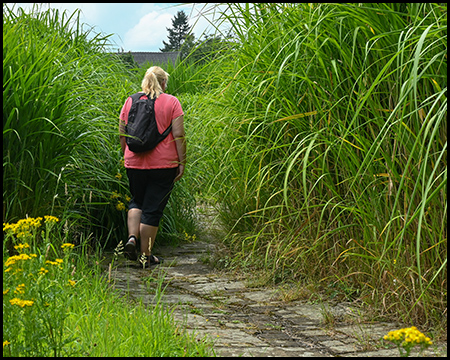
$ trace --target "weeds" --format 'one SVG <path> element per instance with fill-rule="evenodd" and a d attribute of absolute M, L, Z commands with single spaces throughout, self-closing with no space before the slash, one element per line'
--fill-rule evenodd
<path fill-rule="evenodd" d="M 66 320 L 68 315 L 66 310 L 74 300 L 79 280 L 72 262 L 71 254 L 74 244 L 66 243 L 59 246 L 53 234 L 55 222 L 60 221 L 55 217 L 45 216 L 44 229 L 40 234 L 42 218 L 29 218 L 20 220 L 14 224 L 4 224 L 2 231 L 6 232 L 4 242 L 4 256 L 7 252 L 5 246 L 9 242 L 18 254 L 9 256 L 4 262 L 3 277 L 3 297 L 4 315 L 3 319 L 4 341 L 8 341 L 6 356 L 53 356 L 72 355 L 64 351 L 75 339 L 65 332 Z M 37 239 L 42 235 L 41 242 L 37 245 Z"/>
<path fill-rule="evenodd" d="M 199 342 L 192 336 L 186 333 L 177 334 L 171 312 L 161 304 L 163 278 L 157 278 L 158 285 L 154 305 L 149 307 L 141 303 L 131 304 L 129 299 L 123 298 L 110 284 L 113 262 L 109 264 L 108 279 L 97 266 L 87 265 L 87 258 L 78 255 L 84 251 L 71 243 L 62 243 L 61 229 L 62 225 L 58 226 L 59 219 L 53 216 L 21 219 L 16 223 L 3 225 L 4 236 L 3 251 L 3 305 L 4 309 L 3 326 L 3 356 L 177 356 L 208 356 L 211 352 L 210 344 Z M 119 245 L 116 250 L 116 256 L 121 252 Z"/>
<path fill-rule="evenodd" d="M 420 350 L 419 354 L 421 353 L 432 344 L 431 339 L 427 337 L 422 333 L 414 326 L 409 328 L 405 328 L 389 332 L 389 333 L 382 338 L 395 344 L 399 351 L 401 357 L 408 357 L 413 347 L 419 344 Z"/>

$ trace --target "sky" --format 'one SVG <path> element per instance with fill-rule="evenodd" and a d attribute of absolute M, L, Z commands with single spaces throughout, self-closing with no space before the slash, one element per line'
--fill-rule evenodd
<path fill-rule="evenodd" d="M 213 12 L 214 3 L 93 3 L 40 3 L 45 11 L 49 7 L 65 10 L 71 15 L 77 8 L 81 9 L 80 22 L 88 25 L 86 29 L 93 27 L 93 33 L 114 34 L 109 40 L 115 43 L 113 50 L 140 51 L 159 52 L 164 46 L 163 41 L 168 42 L 168 32 L 166 28 L 172 28 L 172 20 L 178 11 L 184 10 L 189 19 L 189 23 L 192 27 L 196 40 L 202 38 L 203 33 L 211 34 L 216 32 L 210 21 L 217 25 L 218 14 Z M 31 8 L 34 3 L 14 3 L 16 7 L 20 6 L 26 10 Z M 223 25 L 221 29 L 226 31 L 227 27 Z M 13 3 L 7 3 L 10 8 Z"/>

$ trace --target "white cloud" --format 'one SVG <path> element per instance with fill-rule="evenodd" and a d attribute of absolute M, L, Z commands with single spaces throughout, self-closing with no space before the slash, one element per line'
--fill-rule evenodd
<path fill-rule="evenodd" d="M 177 12 L 182 10 L 189 16 L 189 23 L 193 28 L 196 39 L 200 39 L 205 31 L 208 33 L 214 33 L 215 29 L 210 22 L 217 24 L 218 12 L 223 8 L 213 4 L 196 4 L 192 5 L 184 4 L 181 6 L 175 6 L 159 8 L 155 6 L 140 9 L 146 12 L 139 20 L 136 25 L 127 31 L 122 37 L 124 50 L 141 51 L 159 51 L 159 49 L 164 47 L 163 41 L 168 42 L 168 33 L 167 28 L 172 28 L 172 20 L 175 16 Z M 205 17 L 209 18 L 209 22 Z"/>
<path fill-rule="evenodd" d="M 125 49 L 133 49 L 133 51 L 146 51 L 145 49 L 158 47 L 162 48 L 163 46 L 162 40 L 167 40 L 168 32 L 166 28 L 171 28 L 171 22 L 172 14 L 153 11 L 140 18 L 138 23 L 125 34 L 123 40 Z"/>
<path fill-rule="evenodd" d="M 98 32 L 105 34 L 114 34 L 109 40 L 115 43 L 112 49 L 122 48 L 126 51 L 153 51 L 157 52 L 164 47 L 163 41 L 168 42 L 168 33 L 167 28 L 172 28 L 172 20 L 178 11 L 183 10 L 189 18 L 189 23 L 193 28 L 196 39 L 200 39 L 204 32 L 214 34 L 215 30 L 210 21 L 217 25 L 218 13 L 223 6 L 211 3 L 122 3 L 41 3 L 40 5 L 44 10 L 50 7 L 68 11 L 69 16 L 76 8 L 81 9 L 80 21 L 88 26 L 84 30 L 88 30 L 92 25 L 94 29 L 93 35 Z M 28 10 L 32 8 L 33 3 L 16 3 L 16 7 L 21 6 Z"/>
<path fill-rule="evenodd" d="M 57 8 L 63 10 L 67 9 L 69 14 L 71 14 L 77 9 L 81 9 L 81 17 L 82 21 L 87 23 L 93 25 L 97 24 L 100 18 L 102 13 L 101 8 L 103 4 L 99 3 L 50 3 L 50 7 Z M 43 3 L 44 7 L 47 4 Z"/>

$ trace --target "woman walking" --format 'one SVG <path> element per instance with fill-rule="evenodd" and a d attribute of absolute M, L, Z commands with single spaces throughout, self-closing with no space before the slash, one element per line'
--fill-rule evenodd
<path fill-rule="evenodd" d="M 124 154 L 124 162 L 129 182 L 130 191 L 132 196 L 127 217 L 128 237 L 125 247 L 125 256 L 132 260 L 137 260 L 136 247 L 140 238 L 140 252 L 146 256 L 145 267 L 161 263 L 164 259 L 153 255 L 151 251 L 158 231 L 159 223 L 175 182 L 183 176 L 186 160 L 186 147 L 183 112 L 181 105 L 177 98 L 164 92 L 167 87 L 169 74 L 156 65 L 148 69 L 142 81 L 141 87 L 143 92 L 140 99 L 155 98 L 154 110 L 157 126 L 160 134 L 172 124 L 172 129 L 168 136 L 153 149 L 148 151 L 136 153 L 130 150 L 126 142 L 126 136 L 125 126 L 128 122 L 128 114 L 132 104 L 132 98 L 128 97 L 120 113 L 120 123 L 119 127 L 121 148 Z"/>

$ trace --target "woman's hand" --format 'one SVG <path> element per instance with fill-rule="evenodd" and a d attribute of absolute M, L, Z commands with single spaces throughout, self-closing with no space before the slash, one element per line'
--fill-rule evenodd
<path fill-rule="evenodd" d="M 180 164 L 177 169 L 177 172 L 174 182 L 178 182 L 176 181 L 180 180 L 184 173 L 184 170 L 185 166 Z"/>

